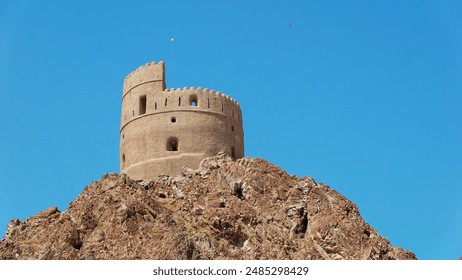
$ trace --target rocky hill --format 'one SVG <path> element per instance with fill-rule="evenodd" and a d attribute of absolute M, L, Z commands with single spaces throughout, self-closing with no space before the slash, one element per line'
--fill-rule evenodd
<path fill-rule="evenodd" d="M 158 176 L 151 181 L 133 181 L 125 175 L 110 174 L 91 184 L 71 203 L 66 211 L 61 212 L 54 206 L 24 221 L 13 220 L 9 223 L 5 237 L 0 242 L 0 259 L 336 259 L 416 259 L 413 253 L 391 246 L 388 240 L 380 235 L 362 219 L 356 205 L 326 185 L 317 183 L 309 177 L 298 178 L 261 159 L 245 158 L 233 161 L 225 154 L 203 160 L 198 170 L 184 169 L 181 177 Z"/>

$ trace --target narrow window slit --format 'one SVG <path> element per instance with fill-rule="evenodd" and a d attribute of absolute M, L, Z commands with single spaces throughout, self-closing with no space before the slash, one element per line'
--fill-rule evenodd
<path fill-rule="evenodd" d="M 144 95 L 139 97 L 139 115 L 142 115 L 146 113 L 146 104 L 147 102 L 146 95 Z"/>

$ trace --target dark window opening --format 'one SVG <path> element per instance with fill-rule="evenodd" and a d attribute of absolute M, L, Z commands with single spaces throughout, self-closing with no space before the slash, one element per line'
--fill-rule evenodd
<path fill-rule="evenodd" d="M 132 110 L 132 116 L 134 116 L 134 110 Z"/>
<path fill-rule="evenodd" d="M 165 106 L 167 106 L 167 97 L 165 100 Z"/>
<path fill-rule="evenodd" d="M 221 109 L 223 113 L 224 111 L 224 105 L 222 101 L 222 108 Z"/>
<path fill-rule="evenodd" d="M 231 157 L 234 159 L 236 159 L 235 148 L 233 147 L 231 147 Z"/>
<path fill-rule="evenodd" d="M 171 122 L 174 123 L 176 122 L 176 117 L 171 117 Z"/>
<path fill-rule="evenodd" d="M 231 129 L 234 133 L 234 126 L 231 126 Z"/>
<path fill-rule="evenodd" d="M 210 108 L 210 100 L 208 98 L 208 108 Z"/>
<path fill-rule="evenodd" d="M 157 103 L 155 101 L 155 110 L 157 110 Z"/>
<path fill-rule="evenodd" d="M 190 106 L 196 107 L 197 105 L 198 107 L 198 102 L 197 97 L 196 95 L 191 95 L 189 100 Z"/>
<path fill-rule="evenodd" d="M 179 97 L 178 102 L 178 106 L 181 106 L 181 97 Z"/>
<path fill-rule="evenodd" d="M 124 139 L 124 133 L 122 136 L 122 139 Z"/>
<path fill-rule="evenodd" d="M 167 144 L 167 151 L 178 151 L 178 138 L 174 137 L 170 137 L 169 139 L 168 137 Z"/>
<path fill-rule="evenodd" d="M 122 170 L 125 166 L 125 154 L 122 154 Z"/>
<path fill-rule="evenodd" d="M 146 104 L 147 102 L 146 95 L 144 95 L 139 97 L 139 115 L 142 115 L 146 113 Z"/>

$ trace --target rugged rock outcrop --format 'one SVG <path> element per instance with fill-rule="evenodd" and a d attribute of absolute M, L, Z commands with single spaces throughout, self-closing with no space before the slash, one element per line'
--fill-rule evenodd
<path fill-rule="evenodd" d="M 10 222 L 5 236 L 0 242 L 0 259 L 337 259 L 415 259 L 415 254 L 392 246 L 362 219 L 356 205 L 326 185 L 317 183 L 309 177 L 298 178 L 261 159 L 243 158 L 235 161 L 223 154 L 203 160 L 198 170 L 184 169 L 181 177 L 159 176 L 150 181 L 135 181 L 124 175 L 112 174 L 106 175 L 99 181 L 91 183 L 69 206 L 65 212 L 61 212 L 54 206 L 24 221 L 14 220 Z"/>

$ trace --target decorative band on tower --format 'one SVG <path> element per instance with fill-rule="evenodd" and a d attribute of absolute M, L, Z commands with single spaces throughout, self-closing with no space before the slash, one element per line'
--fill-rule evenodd
<path fill-rule="evenodd" d="M 166 89 L 165 76 L 165 66 L 163 62 L 153 62 L 140 67 L 125 78 L 123 89 L 120 137 L 120 170 L 134 179 L 150 179 L 158 175 L 165 174 L 175 176 L 180 174 L 183 167 L 197 169 L 202 159 L 210 156 L 214 156 L 219 152 L 224 152 L 236 159 L 244 156 L 244 148 L 242 114 L 239 104 L 233 99 L 221 93 L 206 89 L 198 88 Z"/>

